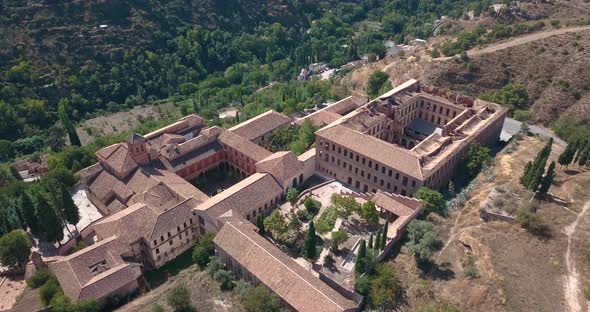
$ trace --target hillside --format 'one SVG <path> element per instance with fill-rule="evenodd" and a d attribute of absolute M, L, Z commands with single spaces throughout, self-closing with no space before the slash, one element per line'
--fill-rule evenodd
<path fill-rule="evenodd" d="M 504 49 L 471 57 L 471 61 L 476 65 L 476 70 L 467 68 L 464 63 L 455 61 L 433 62 L 424 70 L 424 78 L 433 84 L 475 95 L 491 92 L 499 89 L 508 83 L 521 83 L 526 86 L 529 96 L 530 109 L 533 115 L 533 122 L 548 124 L 556 120 L 560 116 L 564 115 L 584 119 L 590 117 L 590 74 L 587 69 L 590 61 L 590 29 L 550 37 Z"/>

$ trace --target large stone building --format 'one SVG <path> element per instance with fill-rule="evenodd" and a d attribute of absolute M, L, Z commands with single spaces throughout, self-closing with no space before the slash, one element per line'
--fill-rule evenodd
<path fill-rule="evenodd" d="M 452 176 L 459 163 L 465 156 L 471 143 L 477 142 L 483 145 L 489 145 L 498 141 L 507 110 L 497 104 L 464 96 L 422 84 L 415 80 L 410 80 L 372 101 L 339 118 L 325 126 L 316 133 L 316 168 L 319 172 L 351 185 L 364 192 L 374 192 L 381 190 L 412 197 L 421 186 L 438 189 L 446 185 Z"/>
<path fill-rule="evenodd" d="M 495 104 L 466 97 L 409 81 L 367 104 L 350 97 L 294 122 L 299 124 L 308 119 L 316 125 L 326 125 L 316 133 L 316 148 L 296 157 L 292 152 L 271 152 L 260 146 L 276 128 L 293 123 L 289 117 L 271 111 L 229 129 L 206 126 L 203 119 L 195 115 L 185 117 L 173 124 L 142 136 L 135 133 L 126 141 L 103 148 L 97 152 L 99 162 L 80 171 L 80 181 L 90 199 L 104 217 L 92 224 L 91 240 L 94 244 L 71 255 L 52 258 L 49 265 L 67 294 L 74 301 L 92 298 L 101 300 L 114 294 L 122 294 L 138 288 L 137 279 L 143 271 L 159 268 L 193 246 L 204 232 L 217 232 L 215 243 L 218 255 L 235 274 L 257 284 L 264 285 L 279 295 L 285 306 L 302 311 L 353 311 L 359 304 L 323 283 L 314 273 L 302 267 L 257 232 L 252 224 L 260 214 L 267 215 L 281 203 L 288 188 L 300 186 L 314 173 L 332 177 L 359 189 L 358 196 L 373 200 L 391 224 L 391 237 L 401 235 L 406 226 L 420 211 L 420 202 L 410 198 L 420 186 L 440 187 L 444 185 L 472 141 L 487 144 L 497 140 L 506 111 Z M 237 183 L 212 192 L 194 187 L 216 167 L 240 177 Z"/>

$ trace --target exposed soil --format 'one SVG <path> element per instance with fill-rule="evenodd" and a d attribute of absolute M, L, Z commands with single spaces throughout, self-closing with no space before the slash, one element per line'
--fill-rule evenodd
<path fill-rule="evenodd" d="M 168 291 L 174 287 L 180 285 L 184 285 L 191 290 L 191 301 L 198 311 L 210 311 L 214 312 L 229 311 L 243 311 L 236 292 L 222 292 L 219 288 L 219 284 L 212 279 L 205 271 L 197 271 L 195 266 L 192 266 L 172 278 L 164 284 L 154 289 L 117 310 L 120 312 L 138 312 L 142 311 L 149 312 L 156 303 L 165 308 L 165 311 L 171 311 L 166 302 L 166 296 Z"/>
<path fill-rule="evenodd" d="M 543 144 L 538 138 L 524 138 L 515 152 L 508 154 L 501 152 L 497 157 L 491 173 L 482 173 L 477 179 L 480 183 L 463 209 L 453 212 L 450 219 L 431 218 L 439 232 L 444 247 L 434 256 L 435 264 L 424 270 L 417 268 L 413 259 L 404 248 L 394 262 L 408 288 L 408 312 L 425 302 L 440 300 L 452 303 L 465 311 L 583 311 L 569 309 L 572 298 L 577 298 L 582 309 L 587 309 L 587 304 L 580 292 L 583 286 L 582 282 L 587 280 L 590 266 L 584 255 L 590 235 L 590 216 L 586 214 L 577 217 L 581 209 L 579 204 L 587 200 L 587 193 L 568 190 L 586 186 L 590 183 L 590 171 L 575 169 L 576 174 L 560 169 L 551 192 L 556 198 L 564 199 L 569 207 L 562 207 L 558 201 L 541 201 L 537 213 L 548 226 L 548 235 L 540 237 L 531 234 L 518 225 L 505 222 L 483 222 L 479 217 L 479 206 L 493 187 L 500 184 L 517 190 L 519 194 L 524 192 L 517 182 L 526 162 L 534 157 Z M 465 278 L 461 262 L 469 253 L 475 257 L 479 277 L 472 279 Z M 564 285 L 574 266 L 579 269 L 578 288 L 573 287 L 571 296 L 565 290 Z M 578 218 L 579 223 L 572 237 L 570 265 L 567 261 L 568 235 L 567 229 Z M 555 159 L 564 148 L 554 144 L 551 160 Z M 519 203 L 516 197 L 513 204 Z"/>

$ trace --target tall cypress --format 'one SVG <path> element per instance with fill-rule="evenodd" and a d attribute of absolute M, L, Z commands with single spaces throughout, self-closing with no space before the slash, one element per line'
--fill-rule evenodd
<path fill-rule="evenodd" d="M 386 221 L 383 228 L 383 235 L 380 242 L 382 244 L 379 246 L 381 250 L 384 250 L 387 243 L 388 224 L 390 222 Z"/>
<path fill-rule="evenodd" d="M 41 238 L 51 243 L 60 242 L 63 238 L 63 224 L 57 215 L 55 211 L 49 204 L 42 192 L 38 192 L 36 196 L 36 208 L 38 219 L 41 220 L 40 225 L 40 234 Z"/>
<path fill-rule="evenodd" d="M 538 192 L 543 195 L 547 193 L 550 188 L 555 176 L 555 170 L 556 164 L 554 160 L 550 165 L 542 181 Z"/>
<path fill-rule="evenodd" d="M 578 160 L 578 165 L 580 166 L 584 166 L 587 164 L 588 160 L 590 157 L 590 142 L 588 142 L 588 143 L 584 149 L 580 151 L 580 156 Z"/>
<path fill-rule="evenodd" d="M 371 232 L 370 237 L 368 244 L 368 248 L 372 249 L 373 247 L 373 235 Z"/>
<path fill-rule="evenodd" d="M 80 220 L 80 216 L 79 209 L 75 204 L 69 192 L 63 183 L 60 183 L 60 190 L 62 202 L 62 207 L 65 219 L 68 223 L 74 225 L 77 232 L 77 224 Z"/>
<path fill-rule="evenodd" d="M 257 217 L 256 222 L 256 226 L 257 226 L 259 230 L 259 234 L 261 235 L 265 235 L 264 218 L 263 220 L 262 214 L 259 214 Z"/>
<path fill-rule="evenodd" d="M 574 144 L 568 144 L 566 148 L 563 153 L 559 156 L 558 161 L 561 167 L 565 166 L 567 168 L 572 161 L 576 150 L 575 149 Z"/>
<path fill-rule="evenodd" d="M 355 272 L 359 274 L 361 274 L 365 272 L 367 251 L 366 248 L 366 243 L 364 239 L 361 239 L 355 263 Z"/>
<path fill-rule="evenodd" d="M 40 226 L 38 218 L 37 218 L 35 206 L 29 194 L 25 191 L 23 191 L 20 196 L 20 208 L 22 212 L 24 220 L 30 231 L 35 237 L 39 237 L 40 231 Z"/>
<path fill-rule="evenodd" d="M 317 240 L 314 222 L 312 220 L 309 225 L 308 231 L 304 242 L 304 253 L 307 259 L 316 259 L 317 257 Z"/>

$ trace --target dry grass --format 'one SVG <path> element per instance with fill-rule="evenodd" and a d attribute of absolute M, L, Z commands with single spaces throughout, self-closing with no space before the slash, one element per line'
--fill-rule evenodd
<path fill-rule="evenodd" d="M 393 261 L 409 290 L 408 294 L 409 310 L 432 300 L 440 300 L 452 303 L 465 311 L 564 311 L 562 278 L 566 271 L 564 255 L 567 244 L 567 238 L 562 229 L 576 218 L 576 213 L 551 202 L 542 201 L 539 206 L 538 215 L 549 224 L 550 237 L 539 237 L 532 235 L 517 225 L 504 222 L 482 222 L 479 217 L 479 207 L 491 189 L 498 184 L 520 194 L 526 193 L 519 184 L 518 180 L 526 162 L 532 159 L 545 143 L 536 137 L 525 137 L 511 155 L 500 152 L 490 173 L 483 173 L 477 178 L 480 183 L 463 209 L 455 212 L 449 220 L 437 219 L 435 223 L 442 239 L 448 246 L 434 256 L 436 265 L 423 272 L 416 267 L 413 258 L 402 250 L 401 254 Z M 558 169 L 555 187 L 550 190 L 554 195 L 567 201 L 571 207 L 588 198 L 586 194 L 575 192 L 576 186 L 587 185 L 590 175 L 589 170 L 580 170 L 575 174 Z M 590 275 L 590 260 L 586 260 L 584 251 L 590 251 L 590 246 L 586 243 L 590 237 L 590 220 L 585 220 L 573 249 L 580 263 L 585 262 L 582 274 L 587 279 Z M 471 279 L 464 277 L 464 269 L 462 265 L 468 255 L 472 255 L 480 277 Z M 563 149 L 555 144 L 550 159 L 556 158 Z M 418 296 L 425 291 L 429 296 Z M 495 176 L 491 181 L 487 175 Z"/>

